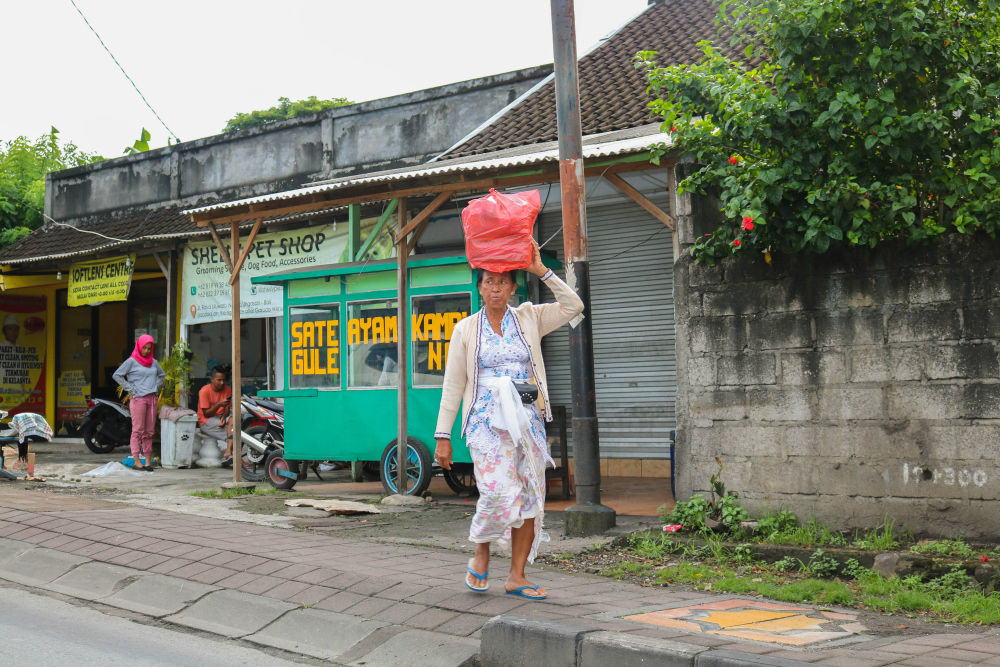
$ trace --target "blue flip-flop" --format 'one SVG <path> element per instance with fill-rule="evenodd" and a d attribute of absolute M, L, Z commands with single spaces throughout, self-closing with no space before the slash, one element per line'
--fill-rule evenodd
<path fill-rule="evenodd" d="M 542 600 L 546 599 L 546 595 L 531 596 L 523 593 L 524 589 L 529 589 L 537 591 L 538 585 L 529 586 L 525 585 L 526 586 L 521 586 L 511 591 L 506 591 L 506 594 L 518 596 L 531 600 Z"/>
<path fill-rule="evenodd" d="M 488 571 L 480 575 L 473 570 L 471 566 L 473 562 L 471 558 L 467 567 L 467 572 L 481 581 L 488 578 L 489 574 Z M 470 585 L 466 577 L 464 581 L 467 587 L 471 590 L 478 593 L 483 593 L 489 591 L 489 584 L 487 581 L 486 586 L 479 588 Z"/>

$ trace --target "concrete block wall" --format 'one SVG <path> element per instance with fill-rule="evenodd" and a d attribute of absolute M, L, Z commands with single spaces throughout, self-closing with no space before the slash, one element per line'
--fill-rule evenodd
<path fill-rule="evenodd" d="M 724 480 L 754 513 L 788 508 L 807 520 L 811 515 L 839 529 L 870 528 L 888 515 L 918 534 L 977 537 L 1000 536 L 1000 244 L 990 239 L 950 235 L 933 247 L 911 247 L 891 242 L 874 250 L 858 250 L 824 256 L 774 256 L 769 266 L 760 255 L 728 260 L 715 267 L 696 266 L 686 252 L 675 266 L 678 371 L 677 436 L 678 500 L 707 490 L 719 456 L 726 466 Z M 680 212 L 692 213 L 690 202 Z"/>

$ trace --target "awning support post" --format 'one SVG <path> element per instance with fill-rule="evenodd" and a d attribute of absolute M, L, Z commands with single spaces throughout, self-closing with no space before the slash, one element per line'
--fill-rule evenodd
<path fill-rule="evenodd" d="M 233 483 L 238 485 L 242 480 L 241 404 L 242 389 L 241 366 L 241 324 L 239 268 L 232 271 L 230 278 L 232 297 L 232 399 L 231 418 L 233 443 L 232 447 Z M 231 251 L 233 256 L 240 252 L 240 232 L 238 223 L 232 223 L 231 228 Z"/>
<path fill-rule="evenodd" d="M 397 494 L 407 495 L 407 447 L 408 431 L 407 398 L 408 362 L 407 356 L 409 337 L 409 327 L 407 303 L 407 267 L 408 245 L 406 235 L 402 233 L 396 237 L 398 266 L 397 287 L 397 377 L 398 399 L 397 458 Z M 407 222 L 407 199 L 403 197 L 398 199 L 397 214 L 397 229 L 403 230 Z"/>
<path fill-rule="evenodd" d="M 588 242 L 586 221 L 584 167 L 577 65 L 574 0 L 551 0 L 554 53 L 563 232 L 567 283 L 575 290 L 585 305 L 584 313 L 570 323 L 571 384 L 573 405 L 572 422 L 574 470 L 576 485 L 576 505 L 567 508 L 565 515 L 565 532 L 567 536 L 588 536 L 602 533 L 616 525 L 616 514 L 614 510 L 601 504 L 600 488 L 599 445 L 589 284 Z"/>

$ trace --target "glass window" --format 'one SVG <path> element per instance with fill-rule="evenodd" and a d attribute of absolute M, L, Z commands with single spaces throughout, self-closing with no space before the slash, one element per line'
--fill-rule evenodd
<path fill-rule="evenodd" d="M 340 387 L 340 337 L 339 304 L 295 307 L 289 307 L 289 339 L 291 354 L 289 373 L 289 388 L 307 388 L 311 387 L 331 389 Z"/>
<path fill-rule="evenodd" d="M 442 386 L 449 345 L 455 324 L 468 315 L 471 309 L 471 295 L 467 293 L 441 295 L 412 297 L 411 325 L 411 333 L 413 365 L 413 386 Z"/>
<path fill-rule="evenodd" d="M 347 343 L 348 387 L 394 387 L 398 386 L 397 319 L 397 300 L 381 300 L 377 301 L 348 303 Z"/>

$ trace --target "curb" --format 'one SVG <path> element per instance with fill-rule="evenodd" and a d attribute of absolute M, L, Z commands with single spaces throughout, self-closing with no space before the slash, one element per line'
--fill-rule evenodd
<path fill-rule="evenodd" d="M 650 667 L 741 667 L 747 665 L 762 667 L 804 667 L 812 663 L 743 652 L 709 648 L 670 640 L 663 640 L 625 633 L 607 632 L 593 628 L 552 621 L 543 621 L 512 615 L 499 615 L 483 625 L 480 653 L 481 667 L 534 667 L 539 664 L 548 667 Z"/>

